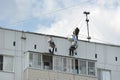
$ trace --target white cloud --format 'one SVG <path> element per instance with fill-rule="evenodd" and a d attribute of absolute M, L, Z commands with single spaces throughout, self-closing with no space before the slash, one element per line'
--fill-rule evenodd
<path fill-rule="evenodd" d="M 68 22 L 67 20 L 61 20 L 63 21 L 59 21 L 51 25 L 51 27 L 43 27 L 40 25 L 39 24 L 39 28 L 36 32 L 44 33 L 45 35 L 45 33 L 50 34 L 62 36 L 66 36 L 65 33 L 67 33 L 68 29 L 68 24 L 67 26 Z M 66 26 L 66 27 L 65 28 L 65 26 Z"/>

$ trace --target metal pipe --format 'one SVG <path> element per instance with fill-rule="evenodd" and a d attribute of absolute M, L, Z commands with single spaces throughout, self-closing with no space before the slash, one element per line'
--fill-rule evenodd
<path fill-rule="evenodd" d="M 91 38 L 89 32 L 89 26 L 88 21 L 89 23 L 88 15 L 91 13 L 89 12 L 84 11 L 84 13 L 86 16 L 87 29 L 88 37 L 87 38 L 89 42 Z"/>

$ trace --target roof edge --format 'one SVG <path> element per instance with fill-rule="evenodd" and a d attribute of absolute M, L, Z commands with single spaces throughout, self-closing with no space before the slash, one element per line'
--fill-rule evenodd
<path fill-rule="evenodd" d="M 22 32 L 32 34 L 45 36 L 51 36 L 59 38 L 67 39 L 67 37 L 59 36 L 55 35 L 45 34 L 33 32 L 26 31 L 20 30 L 11 29 L 7 28 L 0 27 L 0 29 L 4 30 L 8 30 L 13 31 Z M 78 41 L 86 42 L 89 43 L 98 44 L 111 46 L 120 47 L 120 45 L 113 44 L 109 44 L 105 43 L 92 41 L 82 40 L 79 39 Z"/>

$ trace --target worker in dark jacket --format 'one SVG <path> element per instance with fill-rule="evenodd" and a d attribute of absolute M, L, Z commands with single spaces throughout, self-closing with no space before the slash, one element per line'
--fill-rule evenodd
<path fill-rule="evenodd" d="M 52 38 L 52 36 L 50 36 L 48 41 L 49 45 L 49 52 L 53 54 L 54 54 L 54 51 L 58 51 L 57 50 L 56 46 Z"/>

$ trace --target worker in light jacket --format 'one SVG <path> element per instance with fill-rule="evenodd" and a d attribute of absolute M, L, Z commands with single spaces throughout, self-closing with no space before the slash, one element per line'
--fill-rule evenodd
<path fill-rule="evenodd" d="M 79 29 L 77 27 L 73 32 L 71 45 L 69 49 L 69 55 L 72 56 L 75 54 L 77 55 L 77 51 L 76 50 L 78 47 L 77 43 L 78 39 Z"/>

